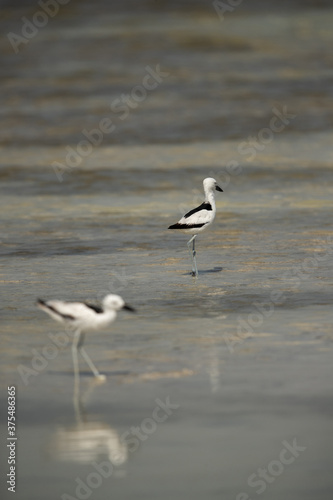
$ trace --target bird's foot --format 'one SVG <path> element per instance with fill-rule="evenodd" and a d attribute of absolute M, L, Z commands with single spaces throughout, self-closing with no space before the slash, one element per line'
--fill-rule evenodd
<path fill-rule="evenodd" d="M 95 380 L 96 384 L 103 384 L 106 380 L 106 376 L 101 374 L 100 374 L 96 376 L 95 375 Z"/>

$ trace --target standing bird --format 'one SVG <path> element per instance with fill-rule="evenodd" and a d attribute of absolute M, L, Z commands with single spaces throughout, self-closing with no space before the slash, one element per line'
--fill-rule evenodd
<path fill-rule="evenodd" d="M 198 277 L 198 272 L 196 260 L 195 241 L 197 234 L 205 230 L 209 226 L 211 225 L 214 220 L 216 212 L 216 209 L 214 193 L 215 190 L 223 192 L 222 188 L 220 188 L 214 178 L 205 178 L 203 184 L 205 196 L 205 200 L 201 205 L 185 214 L 176 224 L 171 225 L 168 229 L 173 229 L 182 230 L 186 233 L 193 234 L 192 238 L 187 243 L 191 258 L 192 258 L 192 275 Z M 191 248 L 191 242 L 192 244 L 192 251 Z"/>
<path fill-rule="evenodd" d="M 125 303 L 123 299 L 118 295 L 109 294 L 104 297 L 102 307 L 82 302 L 67 302 L 59 300 L 54 300 L 46 301 L 38 299 L 36 305 L 58 322 L 64 323 L 74 330 L 74 335 L 72 349 L 75 383 L 75 390 L 77 393 L 79 386 L 78 350 L 85 360 L 96 378 L 100 380 L 105 380 L 105 376 L 100 374 L 83 347 L 84 335 L 86 331 L 101 330 L 105 328 L 116 319 L 117 311 L 124 309 L 135 312 L 135 309 Z"/>

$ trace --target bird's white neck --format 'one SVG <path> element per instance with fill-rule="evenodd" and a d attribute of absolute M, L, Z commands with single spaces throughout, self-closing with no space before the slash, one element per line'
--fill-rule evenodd
<path fill-rule="evenodd" d="M 216 206 L 215 204 L 215 200 L 214 191 L 210 189 L 205 192 L 205 201 L 210 203 L 213 209 L 214 211 Z"/>
<path fill-rule="evenodd" d="M 109 324 L 115 320 L 117 315 L 116 311 L 111 310 L 107 310 L 102 313 L 96 315 L 95 327 L 92 327 L 96 329 L 101 329 L 106 328 Z"/>

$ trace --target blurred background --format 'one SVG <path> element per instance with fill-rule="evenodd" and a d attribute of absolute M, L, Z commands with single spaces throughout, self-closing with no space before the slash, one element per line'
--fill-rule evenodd
<path fill-rule="evenodd" d="M 17 387 L 18 422 L 17 500 L 104 498 L 214 499 L 327 500 L 332 498 L 332 388 L 332 248 L 333 5 L 331 0 L 109 1 L 48 0 L 32 1 L 0 1 L 1 55 L 0 142 L 2 334 L 1 365 L 2 409 L 7 407 L 7 385 Z M 108 382 L 97 387 L 82 363 L 81 400 L 74 399 L 70 340 L 59 349 L 53 339 L 64 330 L 34 308 L 35 298 L 98 301 L 107 293 L 118 293 L 139 311 L 135 317 L 123 314 L 107 332 L 87 335 L 86 349 Z M 202 179 L 213 175 L 225 191 L 217 194 L 217 216 L 213 227 L 197 239 L 198 280 L 192 280 L 185 236 L 166 230 L 186 211 L 202 202 Z M 303 449 L 288 466 L 279 459 L 281 451 L 295 440 Z M 153 420 L 168 398 L 176 406 L 163 421 Z M 113 465 L 109 476 L 89 476 L 103 460 Z M 1 470 L 7 472 L 7 453 L 1 453 Z M 4 412 L 2 436 L 8 435 Z M 4 498 L 11 494 L 3 484 Z"/>
<path fill-rule="evenodd" d="M 37 25 L 43 25 L 33 37 L 12 41 L 19 53 L 15 53 L 8 37 L 9 32 L 22 36 L 23 16 L 32 22 L 33 17 L 40 9 L 37 2 L 2 2 L 2 110 L 1 143 L 6 146 L 62 146 L 80 141 L 82 128 L 92 129 L 104 117 L 114 118 L 116 130 L 102 141 L 104 146 L 116 144 L 171 144 L 232 139 L 241 139 L 267 125 L 273 106 L 282 103 L 299 116 L 288 128 L 288 133 L 328 131 L 332 126 L 332 39 L 330 1 L 299 0 L 272 2 L 253 0 L 235 2 L 237 7 L 206 1 L 98 1 L 92 2 L 69 0 L 53 17 L 45 15 L 36 18 Z M 152 92 L 141 106 L 138 101 L 129 119 L 119 120 L 119 114 L 109 109 L 113 101 L 142 83 L 146 65 L 157 66 L 169 74 L 157 92 Z"/>

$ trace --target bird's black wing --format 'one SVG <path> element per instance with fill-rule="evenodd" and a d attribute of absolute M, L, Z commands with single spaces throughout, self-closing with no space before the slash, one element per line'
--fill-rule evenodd
<path fill-rule="evenodd" d="M 200 228 L 206 225 L 206 223 L 191 224 L 181 223 L 177 223 L 168 227 L 168 229 L 189 229 Z"/>
<path fill-rule="evenodd" d="M 200 216 L 195 222 L 195 218 L 190 222 L 185 220 L 190 218 L 193 215 L 205 210 L 206 211 L 212 211 L 212 205 L 208 202 L 203 202 L 201 205 L 193 209 L 187 213 L 175 224 L 171 225 L 168 229 L 189 229 L 200 228 L 206 225 L 210 220 L 204 220 L 204 222 L 200 222 Z"/>
<path fill-rule="evenodd" d="M 104 312 L 102 308 L 99 306 L 92 304 L 88 303 L 84 303 L 84 305 L 93 310 L 97 313 L 102 313 Z"/>
<path fill-rule="evenodd" d="M 184 217 L 185 219 L 196 213 L 201 211 L 202 210 L 212 211 L 212 207 L 210 203 L 208 202 L 203 202 L 201 205 L 193 209 L 184 215 Z"/>
<path fill-rule="evenodd" d="M 59 316 L 66 320 L 74 320 L 77 319 L 73 316 L 68 314 L 64 314 L 59 311 L 55 308 L 43 300 L 41 299 L 37 299 L 37 304 L 46 308 L 53 312 Z"/>

